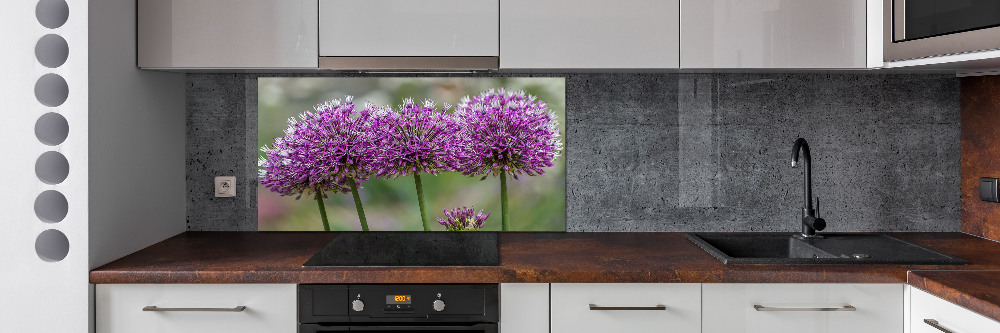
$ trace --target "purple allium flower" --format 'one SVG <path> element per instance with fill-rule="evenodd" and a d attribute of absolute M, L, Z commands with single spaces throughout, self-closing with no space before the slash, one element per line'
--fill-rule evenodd
<path fill-rule="evenodd" d="M 470 208 L 463 207 L 459 208 L 455 207 L 452 211 L 444 210 L 445 218 L 438 218 L 437 221 L 441 224 L 445 226 L 448 231 L 475 231 L 481 229 L 484 225 L 486 220 L 490 214 L 483 214 L 482 209 L 477 213 L 475 212 L 474 207 Z"/>
<path fill-rule="evenodd" d="M 408 98 L 395 110 L 385 107 L 375 112 L 376 125 L 379 129 L 379 144 L 380 152 L 377 167 L 379 177 L 392 178 L 423 173 L 437 174 L 443 171 L 450 171 L 458 168 L 463 150 L 458 135 L 461 128 L 455 118 L 447 112 L 449 105 L 435 111 L 433 101 L 427 100 L 421 105 L 415 104 L 412 98 Z"/>
<path fill-rule="evenodd" d="M 258 160 L 260 184 L 272 191 L 284 195 L 298 195 L 297 199 L 311 192 L 351 192 L 347 185 L 348 179 L 367 180 L 374 155 L 370 128 L 372 119 L 366 111 L 357 112 L 349 95 L 344 102 L 333 100 L 316 106 L 314 112 L 304 112 L 297 118 L 290 118 L 284 136 L 276 138 L 271 147 L 265 146 L 260 149 L 265 155 Z"/>
<path fill-rule="evenodd" d="M 482 180 L 490 174 L 497 176 L 505 171 L 516 179 L 520 173 L 532 176 L 544 174 L 543 167 L 551 167 L 555 159 L 561 155 L 562 144 L 558 130 L 558 119 L 554 112 L 548 109 L 546 103 L 521 91 L 507 91 L 503 88 L 487 90 L 477 97 L 464 97 L 455 111 L 463 125 L 462 136 L 466 151 L 465 164 L 462 172 L 466 175 L 483 175 Z"/>

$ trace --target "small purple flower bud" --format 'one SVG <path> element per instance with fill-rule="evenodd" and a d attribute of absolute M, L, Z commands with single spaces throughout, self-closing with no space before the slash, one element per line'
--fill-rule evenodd
<path fill-rule="evenodd" d="M 436 220 L 441 224 L 445 226 L 448 231 L 475 231 L 481 229 L 484 225 L 486 220 L 490 214 L 483 214 L 483 211 L 475 212 L 474 207 L 470 208 L 464 207 L 459 208 L 455 207 L 451 211 L 444 209 L 445 219 L 439 218 Z"/>

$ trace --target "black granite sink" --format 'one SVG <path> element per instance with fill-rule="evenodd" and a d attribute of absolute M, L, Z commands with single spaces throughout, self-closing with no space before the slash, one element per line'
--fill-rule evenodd
<path fill-rule="evenodd" d="M 687 238 L 725 264 L 903 264 L 926 265 L 959 265 L 966 264 L 965 260 L 943 254 L 889 236 L 878 234 L 826 234 L 819 238 L 800 238 L 792 233 L 687 233 Z"/>

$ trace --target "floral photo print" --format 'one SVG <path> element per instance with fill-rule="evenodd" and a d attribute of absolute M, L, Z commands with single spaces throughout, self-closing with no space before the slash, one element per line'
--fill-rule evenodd
<path fill-rule="evenodd" d="M 258 229 L 264 231 L 565 231 L 565 78 L 406 78 L 260 77 L 258 83 Z"/>

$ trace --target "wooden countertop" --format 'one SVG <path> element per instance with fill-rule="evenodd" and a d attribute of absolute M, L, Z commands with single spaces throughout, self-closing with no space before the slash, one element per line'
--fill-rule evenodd
<path fill-rule="evenodd" d="M 894 237 L 969 261 L 965 265 L 725 265 L 686 239 L 683 233 L 500 233 L 500 265 L 481 267 L 301 267 L 303 263 L 335 237 L 333 233 L 311 232 L 186 232 L 98 268 L 90 272 L 90 283 L 499 283 L 522 282 L 557 283 L 561 282 L 654 283 L 907 283 L 1000 322 L 1000 243 L 961 233 L 890 233 Z"/>
<path fill-rule="evenodd" d="M 647 282 L 692 283 L 906 283 L 909 270 L 1000 270 L 1000 243 L 960 233 L 893 233 L 892 236 L 947 254 L 965 259 L 970 263 L 962 266 L 888 265 L 725 265 L 686 239 L 682 233 L 500 233 L 500 266 L 460 267 L 304 267 L 300 266 L 334 237 L 332 233 L 312 232 L 186 232 L 98 268 L 90 273 L 90 283 L 496 283 L 519 282 Z"/>
<path fill-rule="evenodd" d="M 1000 271 L 962 271 L 912 271 L 908 273 L 908 283 L 917 288 L 995 320 L 1000 321 Z"/>

